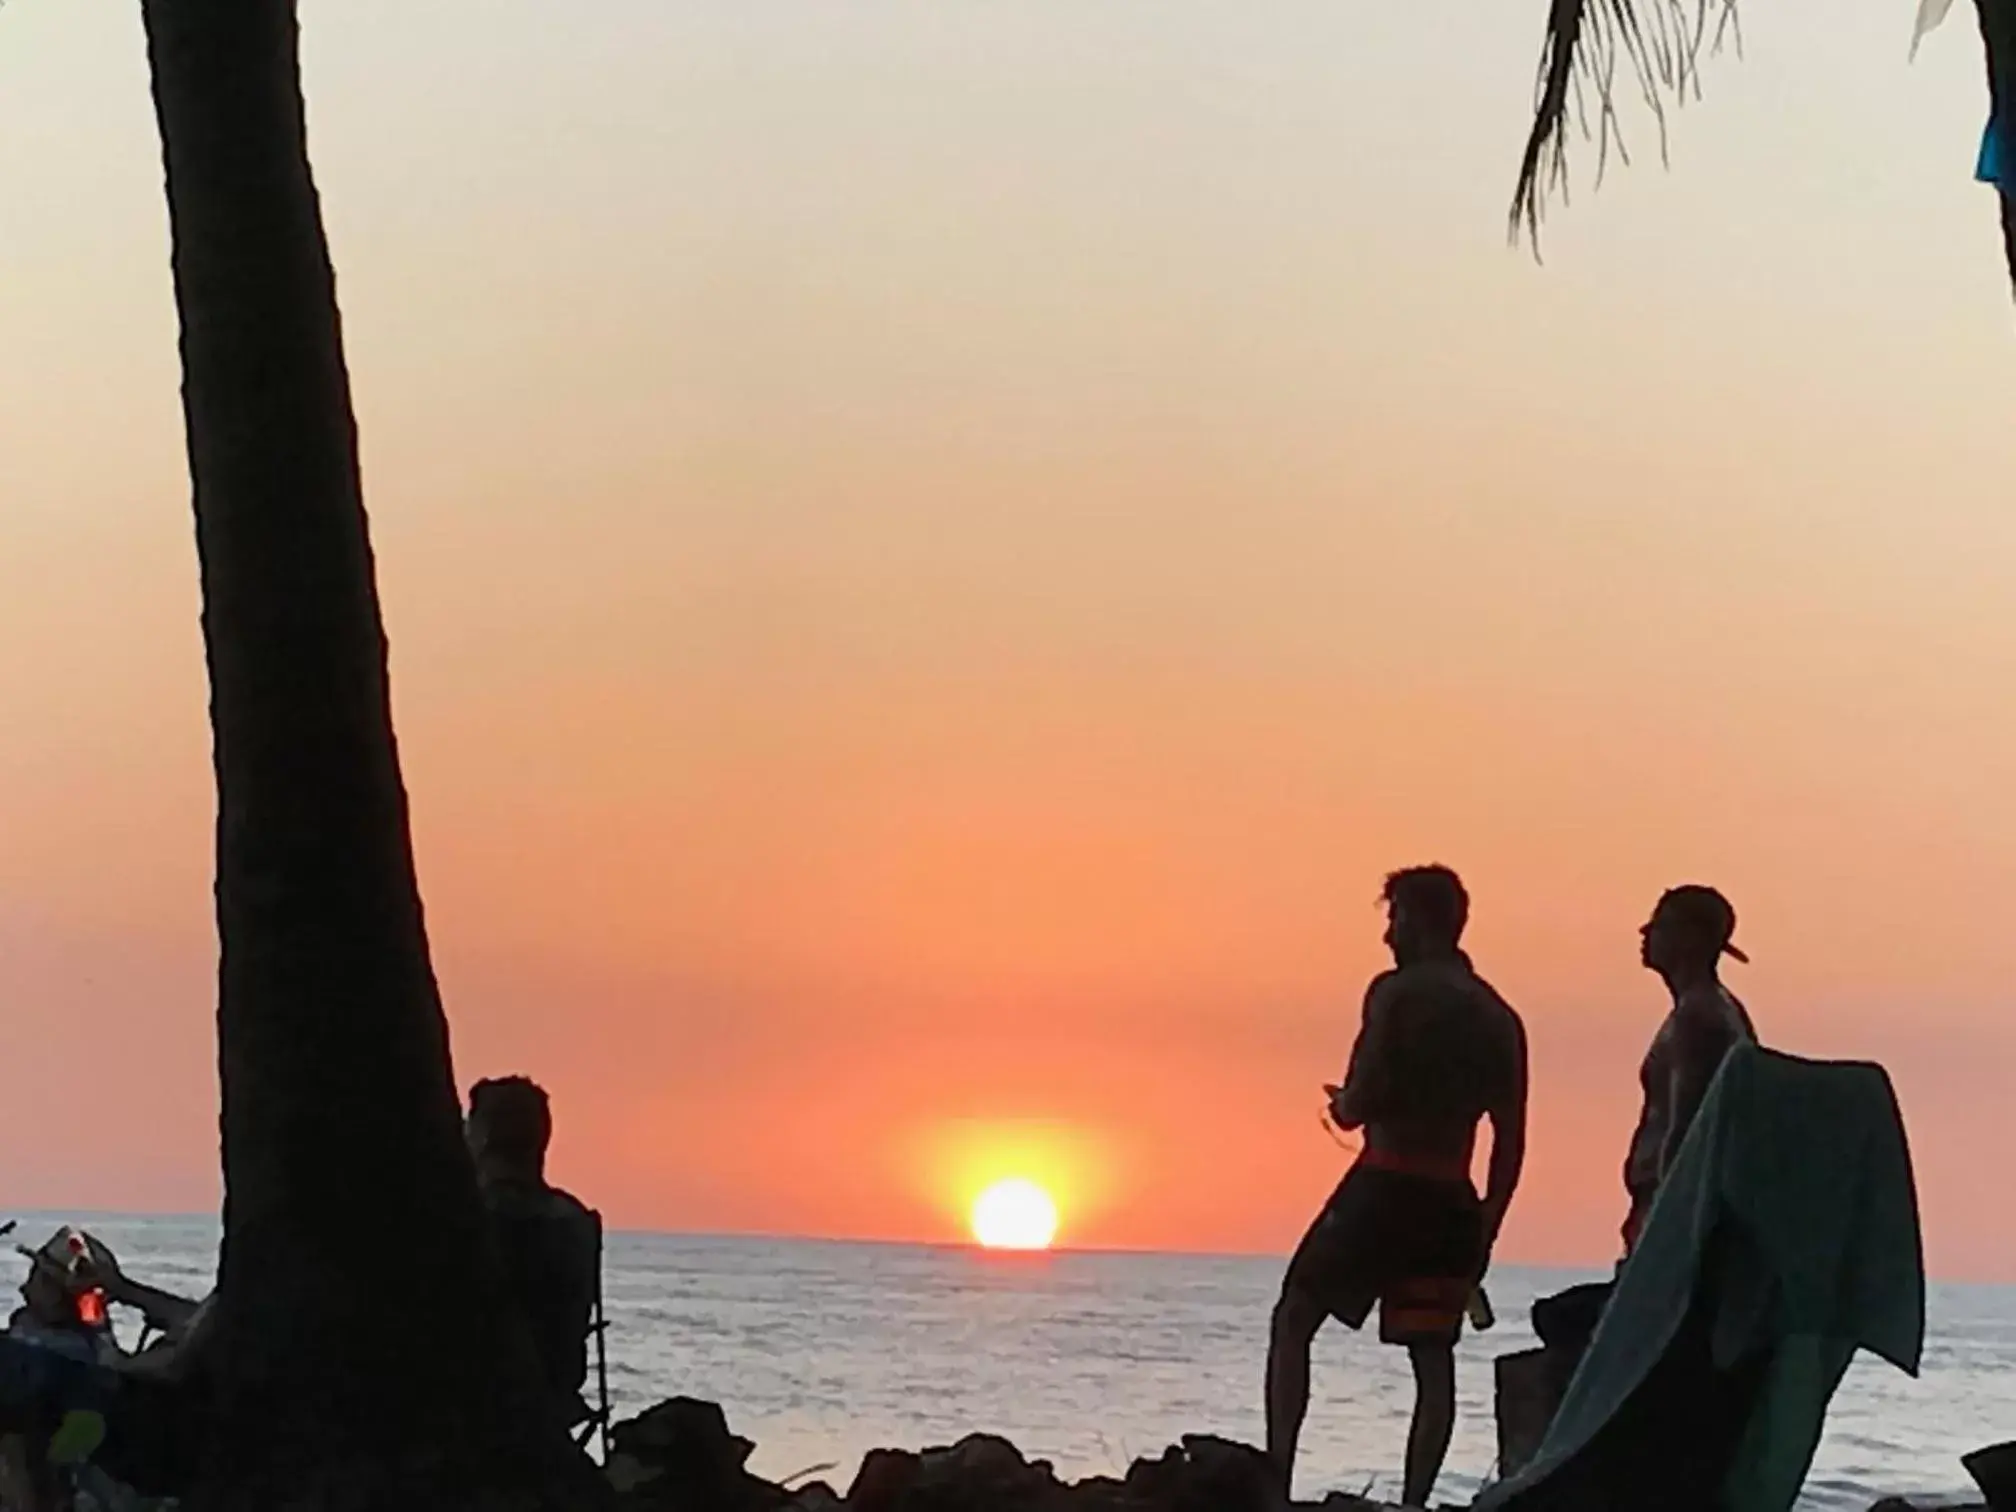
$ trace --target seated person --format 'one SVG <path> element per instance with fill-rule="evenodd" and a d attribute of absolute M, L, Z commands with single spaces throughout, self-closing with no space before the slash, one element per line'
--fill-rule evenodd
<path fill-rule="evenodd" d="M 133 1280 L 125 1274 L 113 1250 L 100 1239 L 86 1233 L 76 1263 L 64 1281 L 81 1295 L 98 1299 L 90 1309 L 102 1317 L 108 1304 L 131 1307 L 142 1314 L 149 1330 L 159 1336 L 133 1354 L 119 1349 L 106 1326 L 101 1337 L 110 1345 L 95 1373 L 91 1402 L 103 1414 L 96 1440 L 84 1449 L 96 1471 L 145 1496 L 172 1496 L 187 1490 L 197 1467 L 208 1401 L 203 1359 L 213 1314 L 212 1299 L 195 1300 Z M 60 1434 L 52 1447 L 64 1449 Z"/>
<path fill-rule="evenodd" d="M 587 1373 L 587 1343 L 599 1290 L 601 1235 L 599 1218 L 575 1198 L 545 1181 L 545 1161 L 554 1128 L 547 1093 L 529 1079 L 517 1076 L 479 1082 L 471 1089 L 466 1130 L 479 1184 L 509 1288 L 527 1321 L 545 1382 L 570 1426 L 580 1424 L 591 1415 L 581 1396 Z"/>
<path fill-rule="evenodd" d="M 152 1339 L 132 1353 L 121 1352 L 109 1362 L 124 1374 L 180 1379 L 193 1375 L 213 1311 L 214 1293 L 197 1300 L 134 1280 L 124 1272 L 116 1255 L 99 1237 L 86 1235 L 89 1252 L 83 1275 L 99 1290 L 107 1303 L 130 1308 L 141 1314 Z"/>
<path fill-rule="evenodd" d="M 5 1337 L 87 1364 L 111 1364 L 121 1353 L 110 1329 L 105 1294 L 92 1275 L 92 1240 L 66 1225 L 39 1248 L 16 1247 L 31 1263 L 20 1289 L 22 1304 L 9 1318 Z"/>
<path fill-rule="evenodd" d="M 20 1289 L 22 1300 L 0 1337 L 0 1504 L 18 1512 L 55 1504 L 62 1498 L 54 1475 L 58 1466 L 81 1464 L 100 1448 L 120 1395 L 120 1383 L 113 1367 L 122 1356 L 108 1322 L 107 1297 L 93 1270 L 91 1240 L 66 1226 L 39 1249 L 21 1248 L 31 1265 Z"/>

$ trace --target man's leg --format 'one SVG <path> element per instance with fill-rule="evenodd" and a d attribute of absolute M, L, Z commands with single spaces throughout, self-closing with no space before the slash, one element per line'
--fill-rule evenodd
<path fill-rule="evenodd" d="M 1288 1494 L 1301 1430 L 1308 1406 L 1311 1345 L 1324 1322 L 1333 1317 L 1355 1329 L 1363 1324 L 1379 1293 L 1379 1273 L 1368 1261 L 1380 1252 L 1376 1231 L 1368 1231 L 1368 1219 L 1374 1215 L 1374 1187 L 1364 1183 L 1362 1170 L 1354 1168 L 1329 1198 L 1291 1257 L 1271 1322 L 1266 1385 L 1267 1450 L 1284 1499 Z"/>
<path fill-rule="evenodd" d="M 1266 1369 L 1265 1397 L 1267 1454 L 1273 1464 L 1283 1496 L 1289 1495 L 1299 1436 L 1308 1406 L 1311 1347 L 1325 1317 L 1323 1308 L 1291 1285 L 1285 1286 L 1273 1312 Z"/>
<path fill-rule="evenodd" d="M 1455 1373 L 1453 1344 L 1447 1341 L 1414 1342 L 1408 1346 L 1415 1379 L 1416 1398 L 1408 1442 L 1402 1504 L 1411 1508 L 1425 1508 L 1441 1470 L 1452 1436 L 1455 1412 Z"/>

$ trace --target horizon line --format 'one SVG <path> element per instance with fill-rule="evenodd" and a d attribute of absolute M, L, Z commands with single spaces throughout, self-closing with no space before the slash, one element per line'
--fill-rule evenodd
<path fill-rule="evenodd" d="M 1205 1260 L 1270 1260 L 1285 1264 L 1288 1253 L 1267 1250 L 1158 1248 L 1134 1245 L 1057 1245 L 1041 1250 L 988 1249 L 969 1240 L 818 1234 L 781 1230 L 655 1228 L 608 1224 L 604 1231 L 609 1238 L 658 1239 L 820 1245 L 964 1252 L 1008 1263 L 1038 1263 L 1047 1258 L 1082 1256 L 1147 1257 Z M 14 1218 L 178 1220 L 222 1225 L 221 1213 L 141 1209 L 25 1207 L 11 1210 Z M 1512 1259 L 1505 1262 L 1507 1269 L 1570 1274 L 1602 1272 L 1615 1262 L 1540 1262 Z M 1959 1288 L 2016 1289 L 2016 1278 L 2001 1280 L 1936 1275 L 1927 1271 L 1926 1284 Z"/>

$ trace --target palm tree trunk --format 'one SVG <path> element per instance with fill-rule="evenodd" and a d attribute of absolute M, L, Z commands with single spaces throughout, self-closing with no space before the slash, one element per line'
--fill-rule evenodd
<path fill-rule="evenodd" d="M 2012 282 L 2012 289 L 2016 289 L 2016 183 L 2009 179 L 2016 171 L 2016 0 L 1977 0 L 1990 88 L 1992 128 L 2000 132 L 2004 182 L 1998 186 L 2001 221 L 2006 258 Z"/>
<path fill-rule="evenodd" d="M 2011 274 L 2012 293 L 2016 293 L 2016 195 L 2005 191 L 2001 197 L 2001 219 L 2006 260 Z"/>
<path fill-rule="evenodd" d="M 218 1417 L 200 1500 L 209 1506 L 385 1508 L 578 1505 L 597 1481 L 542 1405 L 522 1329 L 496 1324 L 509 1316 L 460 1131 L 445 1023 L 428 953 L 390 711 L 386 661 L 330 260 L 306 152 L 294 0 L 142 0 L 167 179 L 218 784 L 217 912 L 221 947 L 219 1029 L 225 1199 L 214 1377 Z"/>

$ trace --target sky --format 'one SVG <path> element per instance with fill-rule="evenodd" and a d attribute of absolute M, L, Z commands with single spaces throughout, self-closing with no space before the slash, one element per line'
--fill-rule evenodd
<path fill-rule="evenodd" d="M 1760 0 L 1667 136 L 1627 105 L 1628 170 L 1583 156 L 1537 262 L 1504 234 L 1543 6 L 1466 0 L 973 0 L 773 1 L 304 0 L 311 143 L 339 274 L 423 886 L 460 1077 L 530 1070 L 557 1099 L 555 1174 L 625 1226 L 908 1239 L 953 1238 L 977 1183 L 1017 1173 L 1053 1186 L 1067 1244 L 1273 1252 L 1290 1246 L 1345 1161 L 1317 1120 L 1380 956 L 1380 876 L 1430 858 L 1459 866 L 1474 893 L 1473 955 L 1529 1020 L 1534 1068 L 1532 1155 L 1500 1253 L 1536 1263 L 1611 1258 L 1640 1057 L 1663 1009 L 1635 932 L 1663 886 L 1705 879 L 1731 894 L 1754 965 L 1731 971 L 1769 1043 L 1804 1054 L 1880 1059 L 1903 1098 L 1935 1273 L 2016 1282 L 2005 1101 L 2015 1055 L 2016 711 L 2011 314 L 1988 194 L 1970 176 L 1985 110 L 1977 41 L 1958 18 L 1910 63 L 1904 0 Z M 10 0 L 0 12 L 0 1138 L 0 1205 L 205 1210 L 217 1198 L 208 736 L 166 236 L 137 8 L 127 0 Z"/>

